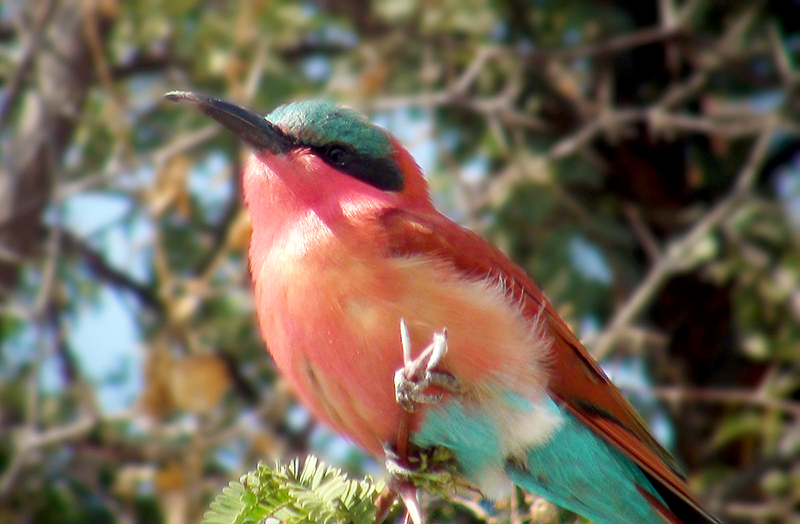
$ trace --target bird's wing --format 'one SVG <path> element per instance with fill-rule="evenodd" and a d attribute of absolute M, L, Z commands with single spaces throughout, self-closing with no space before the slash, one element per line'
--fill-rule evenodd
<path fill-rule="evenodd" d="M 525 315 L 534 318 L 538 315 L 545 319 L 554 340 L 554 350 L 549 387 L 552 396 L 566 407 L 572 414 L 636 463 L 653 481 L 654 486 L 671 508 L 663 515 L 668 522 L 674 520 L 675 502 L 684 509 L 678 512 L 686 515 L 687 521 L 718 522 L 696 503 L 688 492 L 683 476 L 674 459 L 650 434 L 641 418 L 613 384 L 525 272 L 501 252 L 478 235 L 457 225 L 442 215 L 391 209 L 376 217 L 388 254 L 395 256 L 425 255 L 450 262 L 458 271 L 471 278 L 500 277 L 505 281 L 510 293 L 522 301 Z M 663 508 L 654 498 L 653 505 Z"/>

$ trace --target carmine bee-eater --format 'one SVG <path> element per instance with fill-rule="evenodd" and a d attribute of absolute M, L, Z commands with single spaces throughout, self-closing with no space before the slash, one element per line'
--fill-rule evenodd
<path fill-rule="evenodd" d="M 385 449 L 395 450 L 403 462 L 408 449 L 446 449 L 466 483 L 493 499 L 505 494 L 514 484 L 601 524 L 718 523 L 692 498 L 673 458 L 651 437 L 642 421 L 523 270 L 479 236 L 450 221 L 433 207 L 423 175 L 408 151 L 393 136 L 353 110 L 320 100 L 286 104 L 264 117 L 224 101 L 187 92 L 171 92 L 165 98 L 189 104 L 228 128 L 253 150 L 243 174 L 244 195 L 253 227 L 249 256 L 260 328 L 274 361 L 313 413 L 375 456 L 383 458 Z"/>

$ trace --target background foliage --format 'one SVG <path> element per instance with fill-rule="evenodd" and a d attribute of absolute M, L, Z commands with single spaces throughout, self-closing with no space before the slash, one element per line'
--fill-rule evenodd
<path fill-rule="evenodd" d="M 223 96 L 264 111 L 291 100 L 324 96 L 363 110 L 404 139 L 427 170 L 441 209 L 502 247 L 532 275 L 686 466 L 691 484 L 708 507 L 730 522 L 800 522 L 800 155 L 798 151 L 800 5 L 797 1 L 627 0 L 584 2 L 573 0 L 305 0 L 240 1 L 4 0 L 0 13 L 0 522 L 196 523 L 220 489 L 259 462 L 316 452 L 357 476 L 380 468 L 306 417 L 274 370 L 255 329 L 245 258 L 249 226 L 241 207 L 238 175 L 244 153 L 231 137 L 194 112 L 162 102 L 163 92 L 184 88 Z M 521 493 L 491 509 L 470 499 L 426 499 L 430 522 L 571 522 L 575 518 Z"/>

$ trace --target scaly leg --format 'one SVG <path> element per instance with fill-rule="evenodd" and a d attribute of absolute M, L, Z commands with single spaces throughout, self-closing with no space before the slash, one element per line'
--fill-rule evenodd
<path fill-rule="evenodd" d="M 407 511 L 403 524 L 423 524 L 423 515 L 417 496 L 418 487 L 431 491 L 445 491 L 448 486 L 455 487 L 459 485 L 456 467 L 449 452 L 443 448 L 424 450 L 415 449 L 413 453 L 408 454 L 407 448 L 403 447 L 402 457 L 395 452 L 393 445 L 386 444 L 385 449 L 385 465 L 392 478 L 390 485 L 391 490 L 402 499 Z M 438 402 L 442 397 L 442 393 L 432 394 L 424 393 L 429 386 L 436 386 L 450 392 L 458 393 L 462 392 L 462 386 L 456 378 L 449 374 L 435 369 L 447 353 L 448 348 L 446 328 L 440 333 L 434 333 L 432 343 L 425 348 L 416 359 L 412 359 L 411 337 L 405 320 L 401 319 L 400 326 L 403 357 L 403 366 L 394 373 L 395 394 L 397 403 L 408 412 L 413 413 L 419 404 L 430 404 Z"/>

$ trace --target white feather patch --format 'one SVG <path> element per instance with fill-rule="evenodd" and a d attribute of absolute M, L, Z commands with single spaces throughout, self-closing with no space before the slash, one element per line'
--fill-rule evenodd
<path fill-rule="evenodd" d="M 507 498 L 511 495 L 514 484 L 511 480 L 501 464 L 492 464 L 481 471 L 477 478 L 472 480 L 475 486 L 485 498 L 496 501 Z"/>

